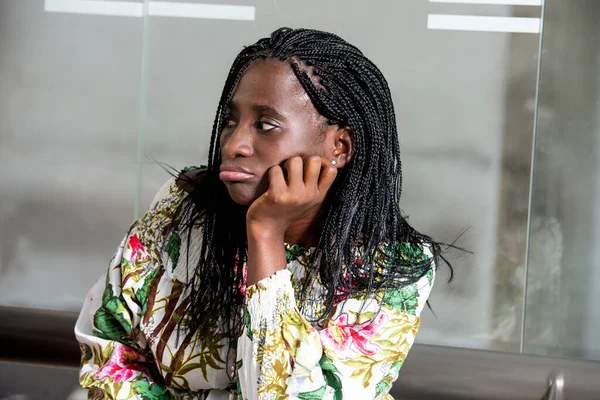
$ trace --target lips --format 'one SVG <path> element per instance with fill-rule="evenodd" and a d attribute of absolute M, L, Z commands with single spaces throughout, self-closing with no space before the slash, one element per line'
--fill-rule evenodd
<path fill-rule="evenodd" d="M 238 182 L 246 180 L 252 178 L 253 174 L 247 170 L 241 167 L 233 165 L 221 165 L 219 177 L 223 182 Z"/>

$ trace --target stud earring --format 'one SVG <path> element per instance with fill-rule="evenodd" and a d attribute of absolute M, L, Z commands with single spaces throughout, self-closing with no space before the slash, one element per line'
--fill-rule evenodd
<path fill-rule="evenodd" d="M 336 165 L 337 163 L 337 161 L 335 160 L 331 160 L 332 165 Z"/>

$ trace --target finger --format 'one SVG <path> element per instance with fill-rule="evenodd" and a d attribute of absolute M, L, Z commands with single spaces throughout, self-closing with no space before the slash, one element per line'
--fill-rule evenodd
<path fill-rule="evenodd" d="M 287 172 L 287 183 L 289 188 L 296 189 L 300 189 L 304 185 L 303 178 L 303 159 L 299 156 L 293 156 L 287 160 L 285 164 L 285 168 Z"/>
<path fill-rule="evenodd" d="M 321 172 L 319 178 L 318 186 L 319 190 L 326 193 L 329 189 L 335 180 L 338 171 L 336 167 L 332 165 L 329 159 L 323 158 L 321 165 Z"/>
<path fill-rule="evenodd" d="M 268 173 L 269 179 L 269 190 L 274 194 L 280 194 L 284 192 L 287 188 L 287 184 L 285 180 L 282 168 L 278 164 L 269 169 Z"/>
<path fill-rule="evenodd" d="M 322 157 L 315 155 L 307 157 L 304 161 L 304 185 L 307 187 L 318 187 L 319 178 L 322 168 L 322 164 L 323 162 Z"/>

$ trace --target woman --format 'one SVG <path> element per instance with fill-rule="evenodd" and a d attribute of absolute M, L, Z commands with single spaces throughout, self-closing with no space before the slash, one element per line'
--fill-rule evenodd
<path fill-rule="evenodd" d="M 187 169 L 161 189 L 146 214 L 132 225 L 111 263 L 107 273 L 89 293 L 75 330 L 82 349 L 81 385 L 90 389 L 91 398 L 140 399 L 203 398 L 278 399 L 385 399 L 416 336 L 420 314 L 432 286 L 439 245 L 413 229 L 400 213 L 401 168 L 395 117 L 389 89 L 381 72 L 356 48 L 333 34 L 312 30 L 282 28 L 243 50 L 236 58 L 226 80 L 214 122 L 207 169 Z"/>

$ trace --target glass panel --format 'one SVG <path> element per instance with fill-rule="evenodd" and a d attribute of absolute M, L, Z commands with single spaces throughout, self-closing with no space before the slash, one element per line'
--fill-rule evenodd
<path fill-rule="evenodd" d="M 86 293 L 104 270 L 133 216 L 135 193 L 142 37 L 143 18 L 106 15 L 85 15 L 79 1 L 8 0 L 0 2 L 0 135 L 0 194 L 0 304 L 78 311 Z M 58 4 L 70 6 L 60 12 L 45 12 L 45 6 Z"/>
<path fill-rule="evenodd" d="M 600 171 L 600 3 L 593 0 L 577 0 L 566 2 L 558 0 L 546 0 L 545 10 L 538 117 L 535 145 L 531 222 L 524 350 L 531 353 L 600 359 L 600 297 L 598 289 L 600 282 Z"/>
<path fill-rule="evenodd" d="M 402 207 L 409 214 L 415 227 L 443 241 L 452 241 L 467 225 L 472 227 L 458 244 L 474 252 L 473 256 L 451 257 L 456 269 L 456 282 L 448 287 L 446 270 L 442 269 L 431 302 L 435 315 L 426 310 L 418 340 L 428 343 L 518 351 L 520 347 L 529 184 L 539 35 L 534 33 L 474 32 L 427 29 L 428 14 L 461 14 L 487 16 L 539 18 L 540 7 L 444 4 L 407 1 L 354 2 L 332 1 L 277 2 L 258 0 L 236 1 L 231 4 L 256 6 L 256 21 L 219 20 L 195 18 L 190 8 L 179 17 L 149 16 L 145 80 L 147 91 L 144 125 L 144 153 L 147 158 L 143 174 L 141 210 L 145 208 L 158 188 L 169 177 L 151 159 L 167 163 L 177 168 L 205 162 L 215 110 L 230 63 L 241 48 L 281 26 L 312 27 L 334 31 L 359 47 L 382 69 L 388 80 L 394 96 L 403 151 L 405 181 Z M 171 10 L 181 10 L 174 1 Z"/>
<path fill-rule="evenodd" d="M 425 223 L 426 231 L 450 241 L 452 234 L 467 223 L 470 227 L 460 244 L 475 254 L 452 260 L 456 268 L 455 282 L 447 287 L 440 278 L 431 300 L 435 315 L 425 314 L 419 339 L 427 343 L 511 351 L 520 351 L 524 285 L 528 201 L 539 35 L 525 33 L 434 31 L 424 36 L 424 47 L 431 53 L 428 57 L 418 53 L 414 55 L 414 70 L 401 79 L 414 83 L 408 96 L 405 89 L 399 92 L 405 102 L 400 108 L 409 107 L 410 117 L 417 124 L 406 127 L 404 159 L 414 164 L 406 164 L 407 174 L 416 176 L 412 186 L 406 189 L 403 208 Z M 534 18 L 540 17 L 540 7 L 523 7 L 464 5 L 439 5 L 435 13 Z M 406 137 L 414 142 L 416 153 L 411 154 Z M 512 23 L 512 18 L 501 21 Z M 414 103 L 415 95 L 421 102 Z"/>
<path fill-rule="evenodd" d="M 246 38 L 260 36 L 253 22 L 171 17 L 149 16 L 148 23 L 145 75 L 147 91 L 144 125 L 144 165 L 141 190 L 142 212 L 151 201 L 157 190 L 169 176 L 155 161 L 180 169 L 185 166 L 206 164 L 211 131 L 218 101 L 230 64 Z"/>

